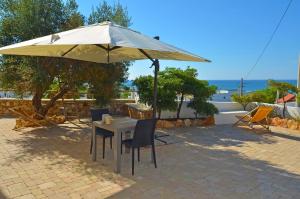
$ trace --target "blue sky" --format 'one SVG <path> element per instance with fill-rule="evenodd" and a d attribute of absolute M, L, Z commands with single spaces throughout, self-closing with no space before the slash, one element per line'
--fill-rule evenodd
<path fill-rule="evenodd" d="M 180 0 L 150 0 L 146 1 L 136 0 L 119 0 L 120 3 L 127 6 L 129 14 L 132 18 L 133 24 L 131 28 L 150 36 L 154 36 L 159 35 L 161 40 L 199 55 L 212 60 L 212 63 L 202 63 L 170 61 L 161 61 L 161 69 L 170 66 L 184 68 L 188 65 L 198 69 L 199 74 L 199 78 L 208 80 L 239 79 L 246 76 L 251 67 L 254 63 L 275 27 L 288 3 L 288 0 L 253 0 L 249 1 L 233 0 L 188 0 L 184 1 Z M 260 62 L 249 76 L 248 79 L 297 79 L 297 68 L 300 51 L 300 27 L 299 23 L 300 17 L 300 1 L 294 0 L 271 44 Z M 138 76 L 148 74 L 152 74 L 152 69 L 149 69 L 150 61 L 137 61 L 130 67 L 129 74 L 129 79 L 133 79 Z M 79 5 L 79 9 L 85 16 L 89 16 L 92 6 L 96 6 L 102 1 L 98 0 L 77 0 Z M 107 1 L 113 3 L 117 1 Z"/>

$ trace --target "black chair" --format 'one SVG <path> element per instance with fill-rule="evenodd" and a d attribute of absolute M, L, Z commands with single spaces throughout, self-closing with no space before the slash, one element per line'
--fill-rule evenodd
<path fill-rule="evenodd" d="M 136 148 L 138 152 L 138 161 L 140 161 L 140 148 L 142 147 L 151 146 L 152 150 L 152 155 L 155 167 L 156 169 L 157 167 L 156 158 L 154 140 L 154 135 L 156 123 L 156 120 L 152 119 L 148 119 L 144 120 L 138 120 L 134 131 L 133 138 L 131 139 L 127 139 L 122 141 L 121 152 L 122 154 L 122 148 L 123 144 L 132 150 L 132 175 L 134 175 L 134 159 L 135 157 L 134 154 Z"/>
<path fill-rule="evenodd" d="M 103 129 L 95 127 L 97 128 L 95 130 L 96 136 L 102 136 L 103 140 L 103 160 L 105 156 L 105 140 L 106 138 L 110 138 L 110 148 L 112 148 L 112 142 L 113 132 Z M 102 109 L 98 108 L 96 109 L 90 109 L 92 120 L 93 121 L 101 121 L 102 119 L 102 115 L 104 114 L 108 114 L 109 112 L 109 110 L 107 109 Z M 91 155 L 92 151 L 93 143 L 93 138 L 91 138 L 90 153 Z"/>

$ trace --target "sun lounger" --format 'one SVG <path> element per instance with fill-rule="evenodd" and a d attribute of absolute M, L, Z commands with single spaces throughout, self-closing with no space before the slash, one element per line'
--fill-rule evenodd
<path fill-rule="evenodd" d="M 253 129 L 253 125 L 255 125 L 256 124 L 261 126 L 268 130 L 269 130 L 268 119 L 268 115 L 273 111 L 273 107 L 265 106 L 260 106 L 251 111 L 249 113 L 242 116 L 236 116 L 238 120 L 237 122 L 232 125 L 234 126 L 240 123 L 241 123 L 248 126 Z"/>

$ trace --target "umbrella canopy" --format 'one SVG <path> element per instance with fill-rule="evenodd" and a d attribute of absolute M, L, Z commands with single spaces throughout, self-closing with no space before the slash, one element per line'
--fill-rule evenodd
<path fill-rule="evenodd" d="M 187 61 L 204 62 L 211 62 L 208 60 L 168 44 L 159 41 L 158 38 L 152 38 L 144 35 L 136 31 L 117 25 L 108 21 L 102 23 L 81 27 L 71 30 L 38 38 L 0 48 L 0 54 L 7 55 L 19 55 L 36 56 L 57 57 L 66 58 L 99 63 L 108 63 L 146 59 L 150 59 L 155 67 L 154 72 L 154 83 L 153 106 L 153 119 L 156 115 L 157 101 L 157 79 L 159 68 L 159 63 L 158 59 Z"/>
<path fill-rule="evenodd" d="M 144 59 L 148 59 L 149 55 L 153 59 L 181 60 L 185 61 L 208 62 L 208 60 L 155 39 L 144 35 L 138 32 L 115 24 L 111 22 L 104 22 L 102 23 L 80 27 L 75 29 L 30 40 L 0 48 L 0 54 L 15 55 L 60 57 L 100 63 L 108 63 Z"/>

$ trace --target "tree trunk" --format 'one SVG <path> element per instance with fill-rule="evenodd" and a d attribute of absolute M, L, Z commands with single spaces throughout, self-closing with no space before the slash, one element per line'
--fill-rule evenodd
<path fill-rule="evenodd" d="M 50 108 L 54 106 L 56 101 L 60 98 L 62 98 L 64 94 L 68 92 L 69 90 L 70 89 L 66 86 L 65 86 L 61 88 L 59 92 L 50 99 L 47 104 L 43 106 L 42 104 L 42 100 L 43 92 L 39 88 L 36 92 L 32 100 L 32 105 L 33 103 L 35 113 L 34 116 L 35 119 L 39 119 L 40 120 L 44 118 L 47 114 Z"/>
<path fill-rule="evenodd" d="M 198 113 L 196 112 L 194 112 L 195 116 L 195 119 L 198 119 Z"/>
<path fill-rule="evenodd" d="M 287 94 L 284 93 L 282 100 L 283 98 L 283 118 L 285 118 L 286 107 L 285 96 Z"/>
<path fill-rule="evenodd" d="M 286 102 L 284 102 L 283 107 L 283 118 L 285 118 L 286 106 Z"/>
<path fill-rule="evenodd" d="M 158 119 L 162 118 L 161 117 L 161 114 L 162 110 L 160 109 L 158 109 Z"/>
<path fill-rule="evenodd" d="M 180 102 L 177 109 L 177 119 L 179 119 L 181 109 L 183 102 L 184 96 L 183 92 L 181 95 Z"/>
<path fill-rule="evenodd" d="M 40 88 L 36 88 L 36 90 L 32 100 L 32 104 L 34 108 L 34 111 L 35 113 L 33 117 L 36 119 L 42 119 L 42 117 L 38 115 L 43 115 L 43 111 L 42 100 L 43 92 L 41 88 L 39 87 Z"/>

